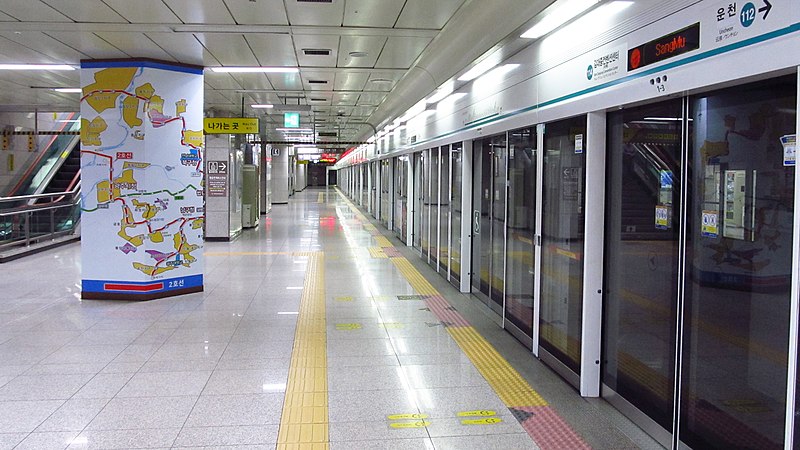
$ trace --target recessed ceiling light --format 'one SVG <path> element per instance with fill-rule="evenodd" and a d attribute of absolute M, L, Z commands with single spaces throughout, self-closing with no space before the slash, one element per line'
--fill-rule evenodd
<path fill-rule="evenodd" d="M 80 88 L 53 88 L 52 90 L 57 92 L 64 93 L 82 93 L 82 89 Z"/>
<path fill-rule="evenodd" d="M 214 72 L 229 73 L 295 73 L 299 72 L 299 69 L 295 67 L 244 67 L 227 66 L 223 67 L 213 67 L 209 68 Z"/>
<path fill-rule="evenodd" d="M 351 51 L 353 52 L 349 52 L 349 56 L 355 58 L 359 58 L 368 56 L 368 54 L 367 52 L 359 51 Z"/>
<path fill-rule="evenodd" d="M 251 108 L 260 109 L 272 108 L 275 106 L 271 104 L 253 104 L 252 103 Z"/>
<path fill-rule="evenodd" d="M 576 17 L 600 1 L 598 0 L 560 0 L 548 7 L 543 18 L 542 18 L 533 26 L 520 36 L 521 38 L 536 39 L 549 33 L 565 23 Z"/>
<path fill-rule="evenodd" d="M 373 78 L 375 79 L 371 79 L 368 81 L 375 83 L 391 83 L 392 81 L 391 79 L 379 78 Z"/>
<path fill-rule="evenodd" d="M 0 64 L 0 70 L 46 70 L 61 71 L 65 71 L 76 70 L 73 66 L 66 65 L 48 64 Z"/>

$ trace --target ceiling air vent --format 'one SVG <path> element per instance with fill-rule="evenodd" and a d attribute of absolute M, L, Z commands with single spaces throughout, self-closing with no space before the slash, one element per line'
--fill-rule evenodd
<path fill-rule="evenodd" d="M 310 101 L 321 102 L 327 101 L 327 99 L 325 98 L 314 98 L 313 97 L 309 98 Z"/>
<path fill-rule="evenodd" d="M 335 137 L 337 136 L 337 132 L 325 132 L 321 131 L 317 133 L 318 135 L 318 137 Z"/>
<path fill-rule="evenodd" d="M 326 80 L 308 80 L 308 83 L 311 84 L 326 84 L 329 82 Z"/>
<path fill-rule="evenodd" d="M 304 49 L 302 50 L 304 54 L 304 55 L 311 56 L 328 56 L 332 53 L 330 49 L 312 49 L 308 48 L 310 49 Z"/>

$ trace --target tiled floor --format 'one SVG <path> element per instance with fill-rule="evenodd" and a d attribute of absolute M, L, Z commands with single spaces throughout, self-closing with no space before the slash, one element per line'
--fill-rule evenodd
<path fill-rule="evenodd" d="M 496 391 L 497 386 L 482 373 L 423 299 L 401 300 L 397 297 L 419 293 L 390 258 L 373 258 L 368 248 L 377 246 L 372 226 L 333 190 L 307 190 L 292 197 L 290 205 L 277 205 L 257 230 L 249 230 L 233 243 L 207 243 L 205 293 L 138 303 L 79 300 L 80 268 L 78 243 L 0 266 L 0 393 L 0 449 L 226 447 L 275 448 L 280 436 L 286 442 L 299 442 L 303 434 L 287 438 L 285 408 L 293 402 L 284 392 L 304 392 L 290 374 L 326 373 L 325 379 L 305 392 L 325 393 L 317 409 L 328 413 L 312 420 L 324 430 L 322 449 L 488 449 L 571 448 L 548 436 L 534 443 L 528 426 L 518 420 Z M 564 423 L 562 431 L 591 448 L 660 448 L 601 400 L 584 400 L 510 337 L 468 296 L 461 295 L 392 239 L 394 245 L 485 341 L 550 404 L 546 412 Z M 324 317 L 312 317 L 321 304 L 313 302 L 310 261 L 318 261 Z M 299 352 L 294 338 L 298 329 L 311 344 L 328 350 L 322 355 Z M 531 408 L 522 408 L 514 413 L 523 418 Z M 489 416 L 469 415 L 475 411 L 489 411 Z"/>

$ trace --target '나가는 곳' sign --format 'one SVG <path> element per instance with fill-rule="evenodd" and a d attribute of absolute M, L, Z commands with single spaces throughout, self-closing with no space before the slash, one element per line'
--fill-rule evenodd
<path fill-rule="evenodd" d="M 206 134 L 258 134 L 259 130 L 259 118 L 204 118 L 204 130 Z"/>

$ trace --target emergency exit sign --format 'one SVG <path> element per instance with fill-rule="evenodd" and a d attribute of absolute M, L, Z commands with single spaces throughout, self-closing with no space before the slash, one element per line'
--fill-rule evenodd
<path fill-rule="evenodd" d="M 298 128 L 300 125 L 300 117 L 299 112 L 284 112 L 284 128 Z"/>

